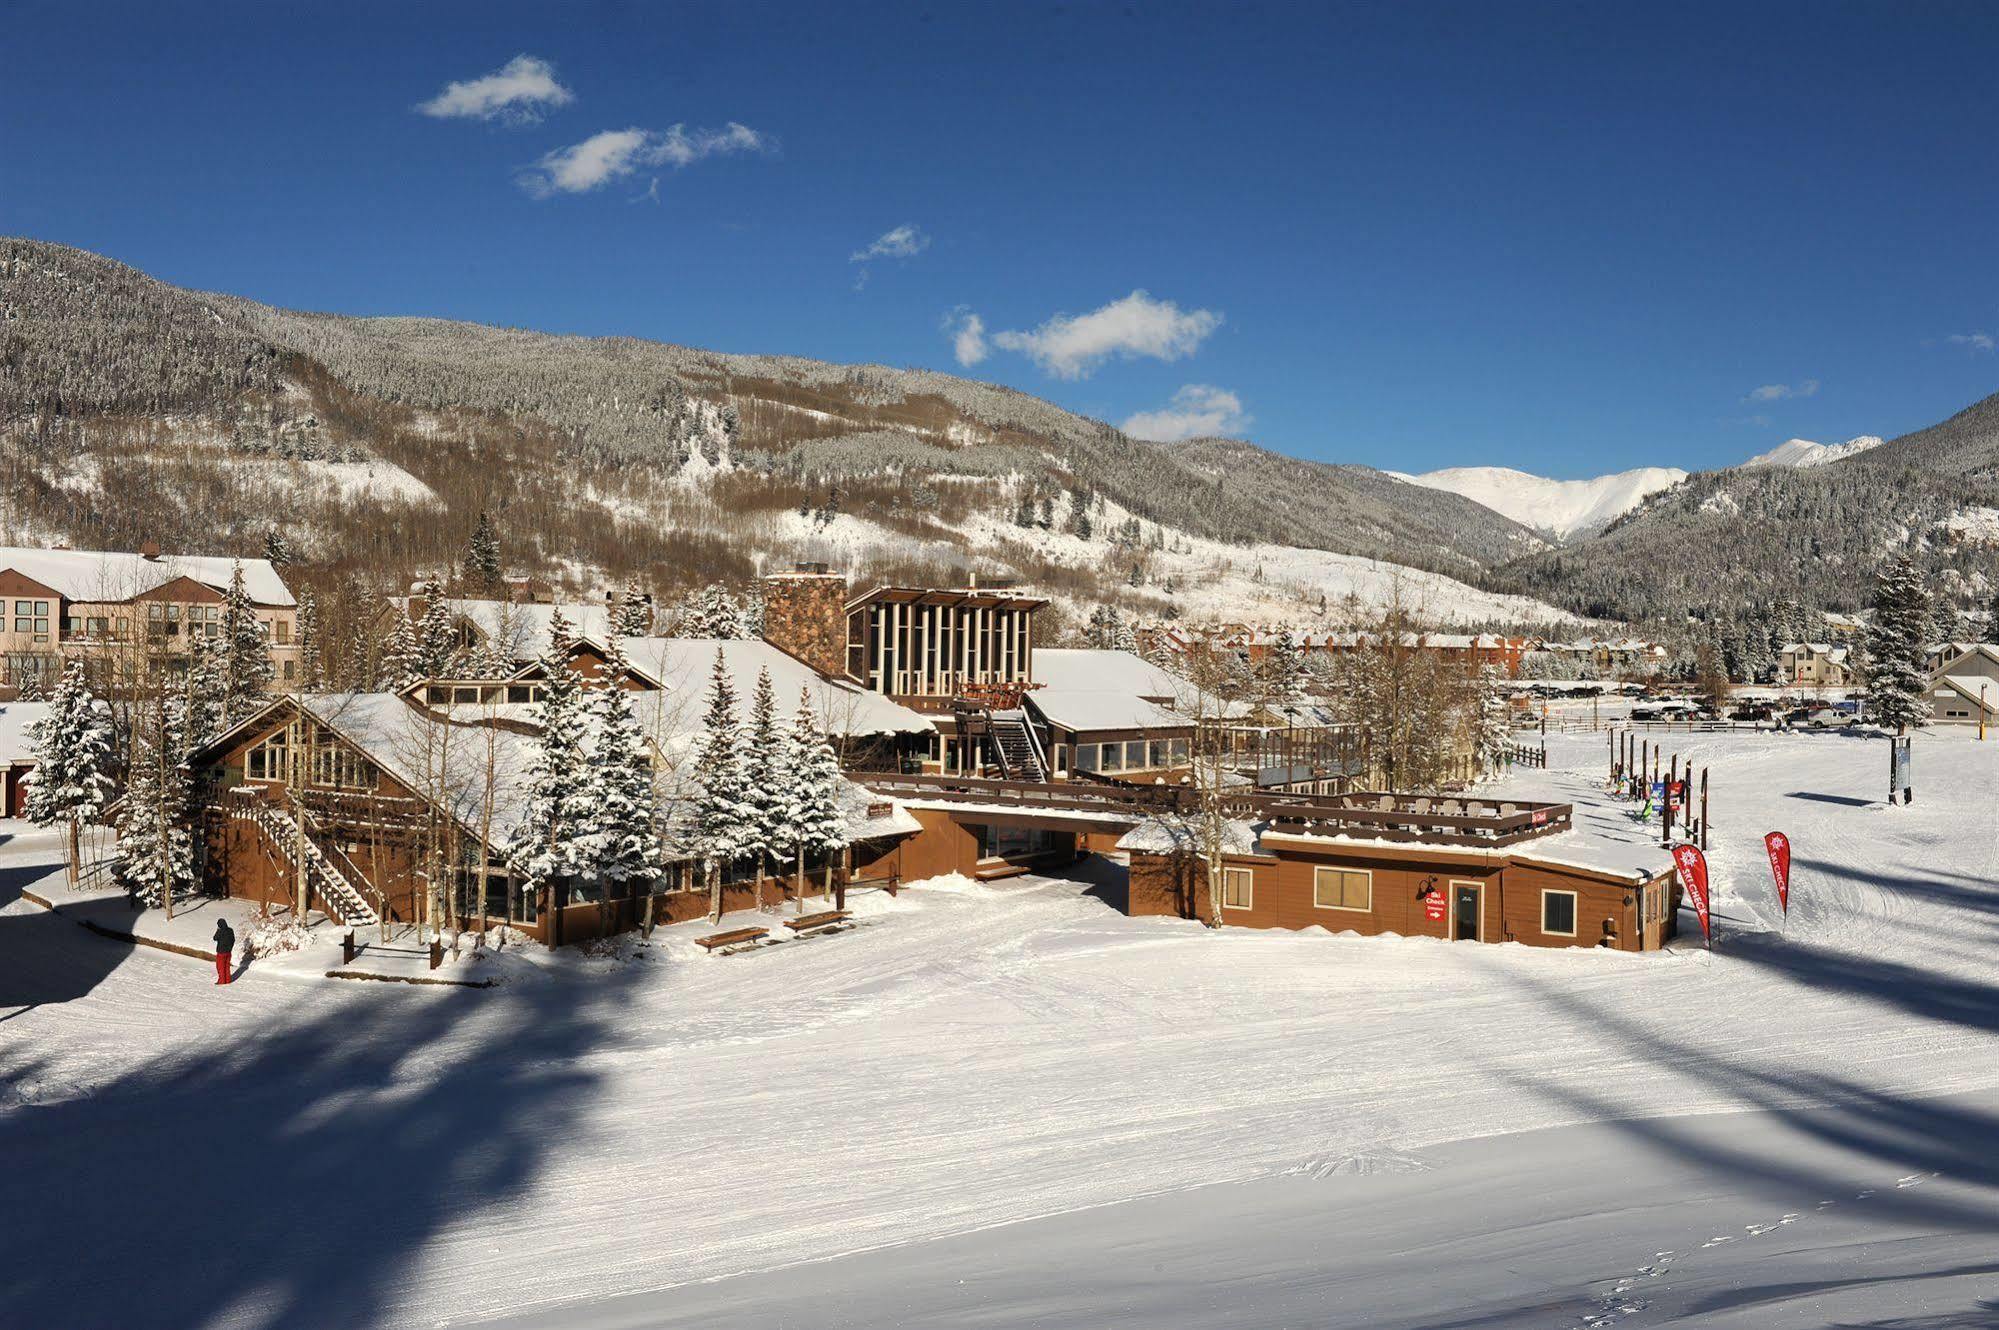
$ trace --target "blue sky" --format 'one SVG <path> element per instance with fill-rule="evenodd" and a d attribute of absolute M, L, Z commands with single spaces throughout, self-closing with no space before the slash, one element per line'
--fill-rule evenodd
<path fill-rule="evenodd" d="M 1999 9 L 1967 5 L 874 6 L 412 5 L 133 7 L 0 4 L 0 229 L 105 252 L 170 281 L 307 309 L 437 315 L 565 332 L 636 335 L 725 350 L 933 367 L 1003 382 L 1102 418 L 1165 434 L 1203 419 L 1296 455 L 1409 470 L 1492 463 L 1570 477 L 1641 465 L 1723 466 L 1794 435 L 1826 440 L 1919 428 L 1999 388 L 1999 208 L 1991 71 L 1999 60 Z"/>

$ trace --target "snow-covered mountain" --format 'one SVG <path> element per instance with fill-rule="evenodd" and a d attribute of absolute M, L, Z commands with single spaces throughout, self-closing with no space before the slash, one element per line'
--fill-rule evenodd
<path fill-rule="evenodd" d="M 1675 486 L 1687 478 L 1687 471 L 1669 467 L 1641 468 L 1584 480 L 1556 480 L 1502 467 L 1462 467 L 1400 477 L 1415 484 L 1456 493 L 1560 541 L 1596 533 L 1652 495 Z"/>
<path fill-rule="evenodd" d="M 1860 436 L 1839 444 L 1828 445 L 1793 437 L 1782 444 L 1743 463 L 1744 468 L 1770 467 L 1791 468 L 1820 466 L 1865 452 L 1881 445 L 1885 440 L 1875 436 Z"/>

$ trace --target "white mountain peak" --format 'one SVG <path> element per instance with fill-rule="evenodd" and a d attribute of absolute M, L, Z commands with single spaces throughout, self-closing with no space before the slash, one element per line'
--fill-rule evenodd
<path fill-rule="evenodd" d="M 1885 440 L 1876 436 L 1858 436 L 1843 443 L 1828 445 L 1799 438 L 1793 438 L 1743 463 L 1744 468 L 1770 467 L 1787 468 L 1822 466 L 1880 446 Z"/>
<path fill-rule="evenodd" d="M 1687 471 L 1670 467 L 1647 467 L 1583 480 L 1557 480 L 1503 467 L 1458 467 L 1417 475 L 1395 474 L 1411 483 L 1456 493 L 1560 541 L 1596 532 L 1641 504 L 1650 495 L 1670 488 L 1688 477 Z"/>

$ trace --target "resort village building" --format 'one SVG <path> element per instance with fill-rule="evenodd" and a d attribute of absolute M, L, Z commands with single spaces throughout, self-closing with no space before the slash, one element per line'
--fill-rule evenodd
<path fill-rule="evenodd" d="M 0 686 L 51 685 L 69 659 L 82 659 L 103 692 L 136 686 L 156 672 L 185 670 L 194 644 L 219 635 L 224 601 L 237 569 L 258 621 L 264 626 L 278 686 L 296 677 L 298 649 L 295 598 L 269 560 L 194 556 L 164 556 L 151 546 L 139 553 L 0 547 Z"/>
<path fill-rule="evenodd" d="M 1777 653 L 1779 682 L 1786 684 L 1823 687 L 1848 687 L 1856 683 L 1850 647 L 1824 643 L 1793 643 L 1781 647 Z"/>
<path fill-rule="evenodd" d="M 1999 645 L 1988 643 L 1952 643 L 1932 652 L 1928 699 L 1933 724 L 1999 725 Z"/>

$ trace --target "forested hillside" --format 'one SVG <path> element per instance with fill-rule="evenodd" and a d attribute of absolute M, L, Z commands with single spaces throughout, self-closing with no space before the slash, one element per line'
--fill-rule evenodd
<path fill-rule="evenodd" d="M 1532 534 L 1487 509 L 1361 468 L 1302 464 L 1244 444 L 1157 446 L 1022 393 L 938 373 L 762 356 L 730 356 L 626 338 L 573 338 L 431 320 L 310 315 L 171 287 L 106 258 L 44 242 L 0 240 L 0 449 L 5 449 L 6 538 L 129 547 L 152 537 L 174 548 L 249 549 L 277 524 L 301 551 L 326 564 L 403 572 L 450 561 L 479 511 L 492 513 L 513 563 L 585 584 L 639 574 L 670 594 L 678 584 L 748 576 L 755 561 L 815 555 L 834 540 L 877 575 L 960 577 L 983 555 L 990 574 L 1029 572 L 961 539 L 971 519 L 1028 510 L 1049 530 L 1120 526 L 1125 543 L 1307 546 L 1471 578 L 1492 562 L 1538 546 Z M 1108 558 L 1107 596 L 1142 589 L 1146 560 Z"/>
<path fill-rule="evenodd" d="M 1999 485 L 1886 462 L 1892 445 L 1826 466 L 1802 469 L 1740 469 L 1696 474 L 1586 542 L 1509 564 L 1495 573 L 1496 582 L 1586 614 L 1637 620 L 1684 620 L 1687 614 L 1739 610 L 1785 598 L 1819 609 L 1852 612 L 1867 603 L 1875 570 L 1887 552 L 1909 548 L 1935 577 L 1939 593 L 1963 606 L 1982 605 L 1999 582 L 1999 528 L 1986 529 L 1999 510 Z"/>

